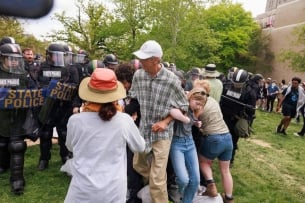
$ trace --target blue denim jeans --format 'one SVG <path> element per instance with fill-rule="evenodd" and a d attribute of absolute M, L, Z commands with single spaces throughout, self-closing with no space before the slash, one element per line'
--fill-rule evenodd
<path fill-rule="evenodd" d="M 172 165 L 177 177 L 177 183 L 179 188 L 179 192 L 183 195 L 182 203 L 188 203 L 192 202 L 195 195 L 198 189 L 200 179 L 198 158 L 195 145 L 192 136 L 183 137 L 173 136 L 170 151 L 170 158 Z"/>

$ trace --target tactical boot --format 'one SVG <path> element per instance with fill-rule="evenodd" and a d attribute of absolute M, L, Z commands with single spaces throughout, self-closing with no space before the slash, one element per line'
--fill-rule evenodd
<path fill-rule="evenodd" d="M 215 183 L 213 182 L 214 183 L 209 183 L 207 186 L 206 191 L 202 194 L 203 196 L 216 197 L 218 194 L 217 188 Z"/>
<path fill-rule="evenodd" d="M 11 184 L 11 189 L 12 193 L 16 194 L 14 195 L 19 195 L 23 194 L 25 183 L 25 181 L 23 180 L 14 180 L 16 181 L 12 181 Z"/>
<path fill-rule="evenodd" d="M 8 167 L 4 167 L 0 166 L 0 174 L 5 173 L 7 171 Z"/>
<path fill-rule="evenodd" d="M 48 160 L 40 160 L 38 166 L 38 170 L 44 170 L 48 168 Z"/>

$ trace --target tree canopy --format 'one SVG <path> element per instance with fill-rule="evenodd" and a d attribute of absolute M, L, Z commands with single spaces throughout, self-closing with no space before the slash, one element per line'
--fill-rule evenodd
<path fill-rule="evenodd" d="M 27 47 L 33 49 L 35 53 L 44 53 L 45 49 L 46 43 L 38 40 L 32 35 L 26 35 L 24 30 L 22 26 L 18 20 L 16 18 L 1 16 L 0 19 L 0 39 L 4 37 L 12 37 L 15 39 L 16 43 L 18 43 L 22 49 Z"/>
<path fill-rule="evenodd" d="M 241 4 L 237 4 L 230 0 L 207 0 L 203 1 L 195 0 L 112 0 L 112 7 L 107 6 L 96 0 L 74 0 L 77 11 L 74 16 L 67 16 L 65 12 L 55 14 L 54 18 L 64 26 L 63 30 L 54 31 L 48 36 L 54 41 L 63 41 L 76 49 L 83 49 L 87 51 L 91 59 L 101 59 L 105 54 L 112 53 L 118 56 L 121 61 L 130 61 L 133 57 L 132 52 L 138 49 L 145 40 L 152 39 L 158 41 L 162 46 L 164 54 L 163 61 L 174 62 L 179 69 L 188 70 L 194 67 L 203 67 L 209 63 L 215 63 L 220 71 L 226 72 L 230 67 L 235 66 L 254 70 L 265 62 L 260 58 L 262 53 L 266 53 L 267 46 L 261 34 L 261 30 L 250 14 L 243 9 Z M 22 45 L 23 41 L 26 46 L 41 47 L 36 49 L 40 51 L 47 42 L 38 42 L 35 38 L 27 41 L 28 36 L 24 36 L 22 28 L 15 19 L 10 19 L 9 24 L 1 23 L 2 29 L 6 33 L 1 35 L 13 35 Z M 3 28 L 3 26 L 12 24 L 19 29 L 12 31 L 9 27 Z M 32 42 L 40 45 L 35 46 Z"/>

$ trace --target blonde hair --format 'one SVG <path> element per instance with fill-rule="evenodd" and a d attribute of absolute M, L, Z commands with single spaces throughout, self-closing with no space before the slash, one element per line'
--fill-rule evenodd
<path fill-rule="evenodd" d="M 209 94 L 211 89 L 210 84 L 211 83 L 207 80 L 203 79 L 199 80 L 201 79 L 198 79 L 194 80 L 193 84 L 193 88 L 203 88 L 207 91 L 205 92 Z"/>
<path fill-rule="evenodd" d="M 196 100 L 202 103 L 203 106 L 206 102 L 208 94 L 207 93 L 207 92 L 204 88 L 200 88 L 196 87 L 197 88 L 194 88 L 189 92 L 187 96 L 189 100 L 192 99 Z"/>

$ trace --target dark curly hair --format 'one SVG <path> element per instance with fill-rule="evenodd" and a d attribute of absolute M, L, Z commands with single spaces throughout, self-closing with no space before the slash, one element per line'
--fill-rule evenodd
<path fill-rule="evenodd" d="M 128 83 L 132 83 L 132 80 L 135 70 L 130 63 L 124 63 L 120 64 L 115 70 L 115 73 L 118 80 L 121 82 L 127 81 Z"/>
<path fill-rule="evenodd" d="M 301 83 L 301 78 L 297 77 L 293 77 L 291 81 L 298 81 L 296 82 Z"/>
<path fill-rule="evenodd" d="M 98 113 L 99 116 L 102 120 L 107 121 L 111 120 L 112 117 L 116 114 L 117 110 L 114 102 L 108 102 L 110 103 L 106 103 L 102 104 L 100 109 Z"/>

